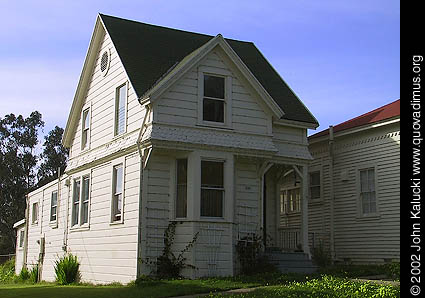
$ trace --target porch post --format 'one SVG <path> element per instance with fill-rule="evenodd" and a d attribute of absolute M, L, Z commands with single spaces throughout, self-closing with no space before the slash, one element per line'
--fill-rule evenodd
<path fill-rule="evenodd" d="M 308 200 L 307 196 L 308 192 L 308 167 L 307 165 L 303 165 L 302 170 L 302 196 L 301 201 L 302 199 L 301 208 L 302 208 L 301 213 L 301 232 L 303 251 L 310 256 L 309 242 L 308 237 Z"/>

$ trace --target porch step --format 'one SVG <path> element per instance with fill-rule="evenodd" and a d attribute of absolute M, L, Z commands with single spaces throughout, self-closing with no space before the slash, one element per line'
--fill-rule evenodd
<path fill-rule="evenodd" d="M 275 250 L 268 250 L 263 255 L 269 259 L 270 263 L 274 264 L 279 271 L 283 273 L 300 273 L 309 274 L 313 273 L 317 270 L 317 266 L 313 265 L 312 261 L 309 258 L 307 254 L 300 252 L 283 252 Z"/>

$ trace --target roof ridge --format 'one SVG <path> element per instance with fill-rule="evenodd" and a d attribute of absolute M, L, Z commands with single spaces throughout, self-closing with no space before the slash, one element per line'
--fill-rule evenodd
<path fill-rule="evenodd" d="M 173 31 L 177 31 L 187 33 L 194 34 L 202 36 L 214 38 L 216 36 L 212 35 L 206 34 L 190 31 L 168 27 L 138 21 L 119 17 L 100 13 L 98 14 L 102 17 L 108 17 L 116 19 L 123 21 L 136 23 L 138 24 L 150 26 L 154 27 L 168 30 Z M 223 36 L 224 39 L 237 42 L 248 43 L 255 44 L 251 41 L 245 41 L 236 39 L 228 38 L 224 38 Z M 220 32 L 216 35 L 221 34 Z"/>

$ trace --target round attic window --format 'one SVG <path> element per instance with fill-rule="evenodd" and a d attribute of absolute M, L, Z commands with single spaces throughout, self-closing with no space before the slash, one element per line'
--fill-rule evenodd
<path fill-rule="evenodd" d="M 108 51 L 105 51 L 102 55 L 101 59 L 100 68 L 103 75 L 107 75 L 106 74 L 109 68 L 110 56 Z"/>

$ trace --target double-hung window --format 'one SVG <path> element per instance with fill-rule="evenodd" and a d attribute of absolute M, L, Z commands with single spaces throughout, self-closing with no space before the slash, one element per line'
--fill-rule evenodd
<path fill-rule="evenodd" d="M 310 186 L 309 185 L 310 195 L 310 199 L 312 200 L 316 200 L 320 199 L 321 195 L 320 176 L 320 171 L 314 171 L 309 174 Z"/>
<path fill-rule="evenodd" d="M 203 109 L 202 113 L 203 117 L 203 121 L 215 122 L 220 123 L 225 123 L 225 77 L 204 74 L 203 79 L 204 77 L 203 100 Z"/>
<path fill-rule="evenodd" d="M 117 222 L 122 221 L 123 213 L 123 184 L 124 180 L 123 173 L 123 164 L 120 164 L 113 167 L 113 183 L 112 206 L 112 212 L 111 221 L 113 222 Z"/>
<path fill-rule="evenodd" d="M 82 118 L 82 131 L 81 148 L 82 150 L 88 148 L 90 131 L 90 109 L 88 108 L 83 111 Z"/>
<path fill-rule="evenodd" d="M 90 186 L 90 176 L 84 176 L 74 180 L 73 195 L 72 214 L 72 218 L 71 220 L 72 226 L 80 226 L 84 225 L 88 223 L 89 211 Z"/>
<path fill-rule="evenodd" d="M 375 185 L 375 171 L 373 167 L 369 169 L 363 169 L 359 171 L 360 177 L 360 194 L 361 210 L 363 215 L 372 214 L 377 212 L 376 196 Z"/>
<path fill-rule="evenodd" d="M 224 161 L 205 161 L 201 161 L 201 216 L 206 217 L 223 217 L 224 195 Z"/>
<path fill-rule="evenodd" d="M 58 201 L 57 200 L 58 196 L 58 192 L 57 191 L 53 191 L 51 195 L 51 200 L 50 217 L 50 221 L 52 221 L 52 222 L 57 220 L 57 205 Z"/>
<path fill-rule="evenodd" d="M 38 215 L 39 211 L 38 202 L 36 202 L 32 204 L 32 224 L 34 224 L 38 223 Z"/>
<path fill-rule="evenodd" d="M 300 211 L 300 188 L 295 188 L 291 189 L 286 189 L 281 192 L 281 213 L 285 213 L 298 212 Z"/>
<path fill-rule="evenodd" d="M 116 89 L 115 104 L 115 120 L 114 133 L 115 135 L 119 135 L 125 132 L 126 128 L 126 110 L 127 88 L 127 84 L 123 84 Z"/>
<path fill-rule="evenodd" d="M 188 159 L 177 159 L 177 177 L 176 182 L 177 180 L 176 187 L 176 218 L 186 218 L 187 214 L 187 171 Z"/>

